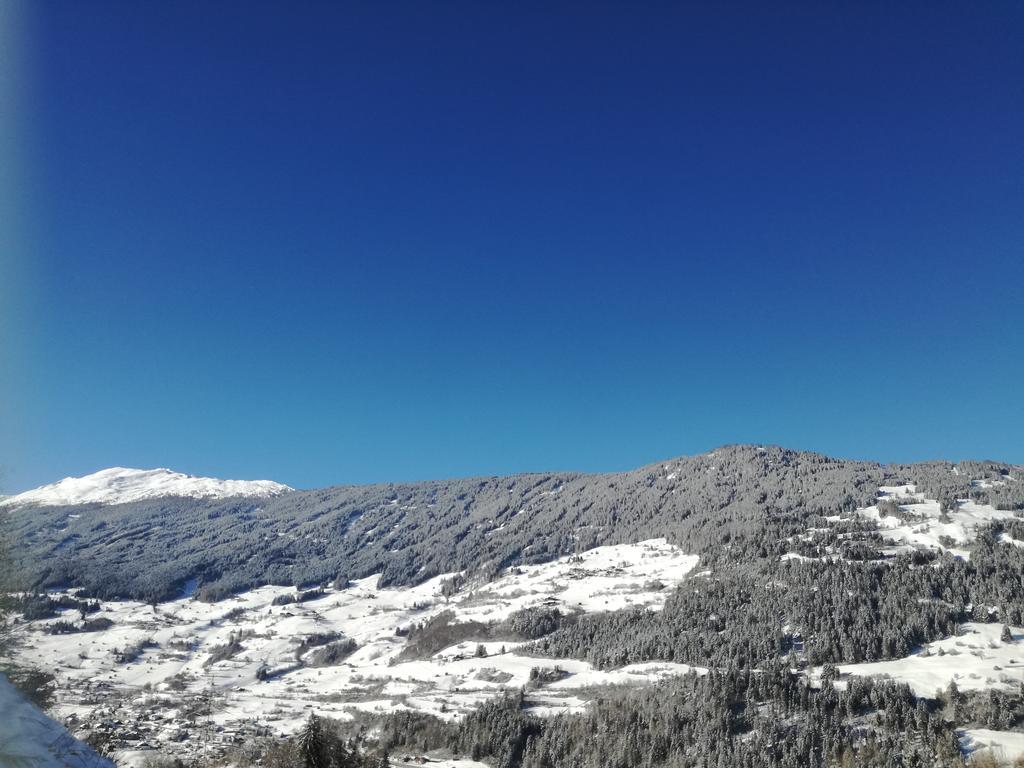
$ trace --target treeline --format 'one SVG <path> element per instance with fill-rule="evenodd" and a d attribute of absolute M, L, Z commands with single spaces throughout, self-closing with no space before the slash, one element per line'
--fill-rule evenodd
<path fill-rule="evenodd" d="M 22 594 L 6 594 L 0 593 L 0 612 L 20 614 L 23 620 L 30 621 L 52 618 L 60 615 L 63 610 L 73 610 L 79 612 L 84 622 L 86 616 L 99 611 L 102 604 L 95 600 L 82 600 L 66 594 L 57 596 L 30 593 Z"/>
<path fill-rule="evenodd" d="M 540 655 L 583 659 L 603 669 L 637 662 L 660 660 L 707 666 L 753 667 L 791 653 L 815 665 L 830 662 L 854 663 L 906 657 L 918 645 L 955 634 L 959 625 L 967 621 L 998 622 L 1016 625 L 1024 624 L 1024 548 L 1000 543 L 1001 525 L 984 530 L 967 560 L 920 551 L 888 559 L 861 562 L 797 560 L 766 564 L 759 571 L 746 566 L 722 567 L 714 576 L 687 580 L 668 600 L 662 611 L 635 610 L 582 616 L 536 642 L 531 648 Z"/>
<path fill-rule="evenodd" d="M 880 484 L 951 475 L 950 465 L 883 466 L 770 447 L 732 446 L 704 454 L 617 474 L 540 474 L 433 482 L 347 487 L 292 493 L 264 500 L 160 499 L 114 506 L 19 508 L 10 514 L 18 561 L 13 572 L 18 587 L 35 591 L 61 586 L 82 586 L 93 598 L 153 601 L 179 597 L 192 579 L 198 580 L 200 597 L 213 600 L 266 583 L 310 587 L 381 573 L 381 586 L 415 584 L 438 574 L 465 571 L 491 576 L 514 564 L 542 562 L 605 544 L 627 543 L 664 536 L 688 552 L 714 558 L 744 555 L 754 541 L 776 540 L 797 534 L 824 515 L 840 514 L 871 503 Z"/>
<path fill-rule="evenodd" d="M 812 768 L 838 766 L 939 768 L 964 765 L 954 727 L 945 717 L 946 701 L 917 700 L 906 685 L 853 678 L 842 692 L 828 685 L 819 690 L 811 687 L 782 664 L 774 663 L 755 673 L 749 670 L 690 674 L 664 684 L 598 699 L 585 713 L 540 719 L 525 712 L 522 693 L 484 704 L 459 723 L 447 723 L 425 715 L 402 713 L 384 718 L 379 739 L 384 749 L 446 750 L 491 762 L 499 768 L 560 768 L 571 765 L 592 768 L 630 768 L 664 766 L 695 768 Z"/>
<path fill-rule="evenodd" d="M 407 626 L 397 628 L 396 633 L 406 639 L 405 646 L 396 660 L 400 661 L 428 658 L 442 650 L 466 641 L 498 641 L 519 642 L 533 640 L 547 635 L 564 626 L 568 626 L 578 620 L 577 614 L 564 614 L 556 607 L 536 606 L 515 611 L 500 622 L 458 621 L 453 611 L 443 611 L 421 622 L 414 622 Z"/>

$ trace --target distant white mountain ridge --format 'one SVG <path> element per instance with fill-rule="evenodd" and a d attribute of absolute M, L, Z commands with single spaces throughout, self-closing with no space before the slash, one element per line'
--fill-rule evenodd
<path fill-rule="evenodd" d="M 0 506 L 33 505 L 56 506 L 96 503 L 105 504 L 119 504 L 164 497 L 185 497 L 211 499 L 236 496 L 255 497 L 272 497 L 295 490 L 286 485 L 267 480 L 243 481 L 191 476 L 164 468 L 146 470 L 114 467 L 81 477 L 71 477 L 1 500 Z"/>

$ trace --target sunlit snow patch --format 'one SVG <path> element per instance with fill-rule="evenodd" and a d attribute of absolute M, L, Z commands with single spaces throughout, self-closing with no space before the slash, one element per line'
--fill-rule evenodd
<path fill-rule="evenodd" d="M 192 747 L 176 743 L 175 715 L 213 690 L 216 703 L 207 721 L 232 736 L 245 737 L 254 722 L 283 734 L 297 730 L 310 712 L 346 720 L 358 711 L 380 714 L 397 711 L 421 711 L 453 719 L 501 692 L 529 688 L 526 705 L 539 715 L 581 708 L 599 685 L 642 685 L 691 670 L 687 665 L 654 663 L 600 671 L 580 660 L 531 657 L 520 651 L 524 643 L 508 639 L 458 639 L 427 655 L 407 655 L 409 628 L 446 615 L 454 625 L 496 624 L 521 608 L 557 608 L 564 613 L 607 611 L 633 606 L 659 610 L 676 584 L 690 573 L 699 560 L 658 539 L 632 544 L 601 547 L 549 563 L 513 568 L 492 582 L 467 582 L 453 594 L 441 594 L 449 574 L 406 589 L 380 589 L 375 575 L 308 601 L 274 605 L 275 598 L 296 594 L 293 588 L 263 587 L 212 605 L 186 598 L 153 607 L 135 602 L 108 602 L 90 619 L 109 618 L 114 624 L 106 630 L 59 635 L 45 634 L 46 625 L 78 618 L 75 614 L 19 625 L 20 657 L 24 662 L 54 671 L 62 694 L 55 710 L 63 717 L 74 715 L 86 722 L 102 712 L 132 724 L 150 744 L 173 743 L 175 755 Z M 354 640 L 355 651 L 326 666 L 313 665 L 316 652 L 325 637 Z M 531 683 L 532 668 L 561 668 L 550 682 Z M 170 718 L 154 723 L 143 716 L 156 706 Z"/>
<path fill-rule="evenodd" d="M 77 478 L 72 477 L 4 499 L 0 506 L 43 505 L 72 505 L 92 503 L 117 504 L 170 496 L 200 498 L 221 498 L 234 496 L 263 497 L 275 496 L 292 490 L 289 486 L 267 480 L 243 481 L 190 476 L 163 468 L 146 470 L 115 467 Z"/>
<path fill-rule="evenodd" d="M 1015 689 L 1024 682 L 1024 628 L 1011 628 L 1012 641 L 1004 643 L 1000 638 L 1003 626 L 999 623 L 967 623 L 962 626 L 962 634 L 929 643 L 919 652 L 901 659 L 868 663 L 841 665 L 838 670 L 843 674 L 863 676 L 880 676 L 909 684 L 918 696 L 934 697 L 938 691 L 947 689 L 950 682 L 955 682 L 960 690 Z"/>
<path fill-rule="evenodd" d="M 976 539 L 980 529 L 994 522 L 1017 518 L 1018 512 L 1002 510 L 966 499 L 957 500 L 955 507 L 943 513 L 939 501 L 927 498 L 911 484 L 896 486 L 880 486 L 878 503 L 859 509 L 848 515 L 836 515 L 825 518 L 831 525 L 846 520 L 873 523 L 884 541 L 891 545 L 885 552 L 889 554 L 916 548 L 944 551 L 965 559 L 971 556 L 966 546 Z M 793 552 L 782 556 L 781 560 L 810 559 Z M 1006 543 L 1024 546 L 1024 542 L 1017 542 L 1005 533 L 999 538 Z M 890 508 L 883 511 L 882 502 L 898 505 L 898 515 Z M 815 530 L 811 529 L 806 538 Z"/>

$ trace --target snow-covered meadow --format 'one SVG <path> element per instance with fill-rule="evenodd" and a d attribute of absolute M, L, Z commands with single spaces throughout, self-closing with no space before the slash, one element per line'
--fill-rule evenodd
<path fill-rule="evenodd" d="M 931 698 L 954 682 L 960 690 L 986 690 L 996 688 L 1010 689 L 1019 687 L 1024 681 L 1024 629 L 1017 627 L 1011 628 L 1011 638 L 1008 642 L 1000 639 L 1002 623 L 971 623 L 962 624 L 962 634 L 929 643 L 914 654 L 902 659 L 858 664 L 840 665 L 839 670 L 843 675 L 880 676 L 909 684 L 917 695 Z"/>
<path fill-rule="evenodd" d="M 897 486 L 882 486 L 879 490 L 879 501 L 898 505 L 900 516 L 887 513 L 876 504 L 855 511 L 850 517 L 856 520 L 875 523 L 883 539 L 892 546 L 886 551 L 891 554 L 916 548 L 925 548 L 947 551 L 959 557 L 968 558 L 969 553 L 965 546 L 976 539 L 979 529 L 991 523 L 1016 518 L 1017 512 L 998 509 L 966 499 L 957 500 L 956 506 L 943 512 L 939 501 L 927 498 L 912 484 Z M 1015 542 L 1004 535 L 1004 541 L 1024 546 L 1024 542 Z M 831 522 L 837 522 L 844 518 L 836 516 L 828 518 Z"/>
<path fill-rule="evenodd" d="M 1013 731 L 1002 731 L 980 728 L 971 728 L 963 731 L 960 740 L 962 748 L 966 751 L 972 753 L 990 753 L 998 760 L 1008 764 L 1024 755 L 1024 733 Z"/>
<path fill-rule="evenodd" d="M 1002 624 L 968 623 L 963 625 L 961 635 L 930 643 L 908 658 L 872 663 L 843 665 L 840 670 L 847 674 L 888 676 L 909 683 L 919 695 L 931 696 L 954 680 L 961 690 L 1024 682 L 1024 630 L 1014 628 L 1012 641 L 1007 643 L 1000 640 Z M 1015 518 L 1019 513 L 994 508 L 965 499 L 958 500 L 954 508 L 943 511 L 938 501 L 926 498 L 914 485 L 880 486 L 877 504 L 857 510 L 845 517 L 834 516 L 827 519 L 834 524 L 846 519 L 874 523 L 880 535 L 890 545 L 882 551 L 892 554 L 917 548 L 940 550 L 965 559 L 971 557 L 967 546 L 977 538 L 979 530 L 990 523 Z M 887 501 L 898 505 L 900 516 L 882 511 L 880 504 Z M 1005 545 L 1024 546 L 1004 533 L 1000 538 Z M 795 553 L 786 553 L 781 560 L 808 559 Z"/>
<path fill-rule="evenodd" d="M 443 615 L 450 625 L 498 623 L 517 610 L 534 607 L 557 608 L 564 613 L 607 611 L 633 606 L 660 609 L 672 588 L 692 571 L 698 560 L 659 539 L 632 544 L 602 547 L 545 564 L 517 567 L 492 582 L 467 582 L 453 592 L 449 574 L 407 589 L 380 589 L 374 576 L 307 601 L 274 605 L 276 599 L 297 594 L 292 587 L 263 587 L 212 605 L 188 598 L 153 606 L 135 602 L 108 602 L 89 619 L 108 618 L 113 624 L 100 631 L 47 634 L 47 625 L 77 618 L 75 614 L 19 624 L 17 655 L 22 662 L 54 672 L 59 685 L 55 714 L 84 732 L 106 721 L 120 720 L 138 734 L 137 745 L 156 747 L 185 737 L 181 726 L 190 722 L 208 727 L 216 740 L 227 741 L 248 728 L 266 728 L 281 733 L 293 732 L 311 712 L 344 720 L 358 711 L 384 713 L 411 709 L 452 719 L 505 690 L 529 689 L 527 703 L 538 715 L 577 710 L 600 686 L 644 684 L 690 670 L 688 666 L 662 663 L 639 664 L 602 672 L 583 661 L 531 657 L 522 650 L 523 642 L 467 639 L 423 657 L 408 653 L 407 629 Z M 354 640 L 356 650 L 342 660 L 324 665 L 312 661 L 323 643 Z M 561 671 L 546 682 L 531 682 L 531 669 L 557 667 Z"/>
<path fill-rule="evenodd" d="M 917 696 L 933 699 L 953 682 L 960 691 L 1015 690 L 1024 684 L 1024 628 L 1011 627 L 1011 640 L 1001 640 L 1002 624 L 973 622 L 964 624 L 960 635 L 929 643 L 913 655 L 897 660 L 857 664 L 841 665 L 838 670 L 845 679 L 852 675 L 880 677 L 908 684 Z M 990 751 L 1000 760 L 1011 761 L 1024 754 L 1024 732 L 969 728 L 960 732 L 962 746 L 966 752 Z M 835 684 L 841 688 L 847 682 L 842 679 Z"/>
<path fill-rule="evenodd" d="M 839 665 L 838 687 L 844 687 L 850 676 L 878 677 L 908 684 L 919 697 L 933 698 L 954 683 L 960 691 L 1015 690 L 1024 684 L 1024 627 L 1010 627 L 1010 640 L 1003 639 L 1003 623 L 968 622 L 962 625 L 957 635 L 928 643 L 905 658 L 877 662 Z M 980 530 L 991 523 L 1019 517 L 1019 513 L 995 508 L 966 499 L 958 499 L 952 508 L 944 510 L 937 500 L 929 499 L 912 484 L 879 487 L 877 504 L 857 510 L 848 516 L 834 516 L 827 519 L 834 524 L 846 519 L 872 523 L 888 546 L 882 552 L 891 555 L 920 548 L 942 551 L 964 559 L 970 559 L 969 545 L 976 540 Z M 998 760 L 1011 761 L 1024 755 L 1024 733 L 969 727 L 960 732 L 962 749 L 968 753 L 992 753 Z M 998 539 L 1007 546 L 1024 546 L 1004 532 Z M 781 557 L 782 561 L 809 559 L 791 551 Z M 819 669 L 809 672 L 813 681 L 821 673 Z M 899 508 L 899 516 L 891 514 L 893 503 Z M 823 559 L 836 559 L 839 554 L 826 554 Z"/>

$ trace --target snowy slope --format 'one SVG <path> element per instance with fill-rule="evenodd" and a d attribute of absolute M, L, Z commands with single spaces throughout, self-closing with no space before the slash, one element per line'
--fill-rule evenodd
<path fill-rule="evenodd" d="M 989 524 L 1016 519 L 1019 515 L 1014 511 L 1000 509 L 965 498 L 957 499 L 955 505 L 943 514 L 939 500 L 927 498 L 912 484 L 897 486 L 880 486 L 877 501 L 896 501 L 902 517 L 882 512 L 878 503 L 856 510 L 849 514 L 829 516 L 825 519 L 832 524 L 856 521 L 873 525 L 887 546 L 882 549 L 883 554 L 892 555 L 917 549 L 924 549 L 945 552 L 964 559 L 970 559 L 969 544 L 977 539 L 980 531 Z M 782 561 L 811 559 L 794 551 L 780 556 Z M 1017 541 L 1004 532 L 999 539 L 1005 544 L 1024 547 L 1024 542 Z M 805 540 L 812 540 L 816 529 L 809 529 L 806 535 L 800 536 Z M 833 559 L 840 556 L 833 551 L 820 559 Z"/>
<path fill-rule="evenodd" d="M 70 735 L 65 728 L 51 719 L 24 698 L 7 680 L 4 676 L 0 675 L 0 731 L 0 766 L 24 766 L 28 768 L 62 768 L 68 766 L 76 768 L 113 768 L 113 764 Z"/>
<path fill-rule="evenodd" d="M 79 478 L 66 478 L 58 482 L 0 500 L 0 506 L 33 505 L 70 505 L 91 503 L 116 504 L 170 496 L 201 498 L 220 498 L 234 496 L 263 497 L 274 496 L 293 490 L 285 485 L 265 480 L 252 481 L 230 480 L 190 476 L 163 468 L 147 470 L 113 467 Z"/>
<path fill-rule="evenodd" d="M 1000 731 L 987 729 L 975 728 L 962 731 L 961 746 L 968 752 L 990 752 L 996 759 L 1007 762 L 1018 759 L 1024 755 L 1024 733 L 1012 731 Z"/>
<path fill-rule="evenodd" d="M 891 543 L 905 547 L 920 547 L 948 551 L 959 557 L 969 558 L 969 552 L 961 547 L 975 540 L 980 529 L 992 522 L 1014 519 L 1016 515 L 1014 511 L 1001 510 L 966 499 L 958 499 L 956 507 L 943 516 L 938 500 L 928 499 L 912 485 L 893 487 L 881 487 L 879 497 L 913 500 L 913 504 L 900 504 L 900 510 L 910 516 L 909 521 L 881 513 L 877 505 L 855 511 L 855 516 L 861 520 L 875 522 L 883 538 Z M 945 536 L 959 547 L 954 547 L 943 543 Z"/>
<path fill-rule="evenodd" d="M 1000 640 L 1003 624 L 970 622 L 962 625 L 962 634 L 928 643 L 918 652 L 902 659 L 839 665 L 842 675 L 878 676 L 909 684 L 918 696 L 934 697 L 937 691 L 946 690 L 951 682 L 955 682 L 960 690 L 1017 690 L 1024 682 L 1024 630 L 1012 626 L 1011 641 Z"/>
<path fill-rule="evenodd" d="M 396 631 L 447 613 L 454 622 L 498 622 L 520 608 L 552 606 L 565 613 L 588 613 L 633 607 L 660 610 L 671 592 L 696 567 L 698 559 L 661 540 L 601 547 L 555 561 L 517 568 L 490 582 L 468 581 L 453 594 L 443 594 L 447 574 L 405 589 L 379 588 L 377 575 L 354 581 L 347 589 L 326 589 L 320 598 L 277 606 L 273 599 L 296 593 L 293 587 L 264 586 L 216 604 L 186 598 L 161 604 L 157 610 L 139 602 L 105 602 L 95 617 L 113 622 L 106 630 L 48 635 L 45 628 L 58 620 L 78 620 L 72 612 L 53 619 L 19 622 L 16 632 L 18 661 L 53 671 L 58 681 L 57 716 L 94 724 L 103 717 L 123 720 L 149 744 L 185 756 L 198 742 L 177 743 L 177 715 L 200 696 L 216 691 L 217 706 L 206 722 L 234 734 L 243 732 L 254 720 L 278 733 L 296 732 L 310 712 L 346 721 L 357 713 L 424 712 L 451 719 L 462 715 L 489 698 L 530 685 L 531 668 L 560 666 L 564 678 L 529 692 L 527 707 L 540 716 L 580 710 L 604 686 L 638 686 L 699 669 L 660 661 L 601 671 L 584 661 L 530 656 L 521 641 L 456 641 L 429 656 L 404 657 L 408 637 Z M 302 641 L 333 632 L 357 642 L 358 649 L 345 659 L 326 666 L 314 665 Z M 213 655 L 237 637 L 240 649 L 226 659 Z M 132 661 L 118 660 L 119 649 L 142 648 Z M 148 713 L 157 706 L 166 719 L 151 721 Z M 272 671 L 261 680 L 260 669 Z"/>
<path fill-rule="evenodd" d="M 1018 689 L 1024 682 L 1024 630 L 1012 626 L 1011 641 L 1001 640 L 1003 624 L 967 622 L 962 625 L 960 634 L 931 642 L 902 659 L 839 665 L 843 676 L 875 676 L 907 683 L 918 696 L 932 697 L 955 681 L 960 690 Z M 969 545 L 977 539 L 980 530 L 991 523 L 1015 519 L 1016 512 L 1002 510 L 967 499 L 958 499 L 944 515 L 937 499 L 929 499 L 912 484 L 896 486 L 880 486 L 878 498 L 898 501 L 900 517 L 882 511 L 878 504 L 856 510 L 848 516 L 827 517 L 831 523 L 854 520 L 873 524 L 886 545 L 883 550 L 887 555 L 922 549 L 942 551 L 964 559 L 970 559 Z M 785 562 L 811 559 L 791 551 L 780 558 Z M 1007 546 L 1020 546 L 1024 544 L 1003 533 L 999 540 Z M 840 554 L 831 551 L 820 559 L 840 559 Z"/>

